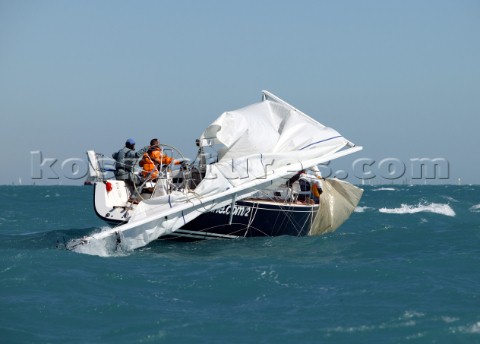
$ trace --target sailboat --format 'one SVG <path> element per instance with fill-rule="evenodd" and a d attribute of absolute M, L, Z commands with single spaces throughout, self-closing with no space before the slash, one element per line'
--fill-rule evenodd
<path fill-rule="evenodd" d="M 94 205 L 96 214 L 114 227 L 69 242 L 66 248 L 81 253 L 103 255 L 118 250 L 133 250 L 144 246 L 155 240 L 192 240 L 222 238 L 229 239 L 255 236 L 302 235 L 318 235 L 334 231 L 349 217 L 360 200 L 363 190 L 345 181 L 321 178 L 317 165 L 357 152 L 362 149 L 345 138 L 334 129 L 325 126 L 268 91 L 262 91 L 262 100 L 237 110 L 225 112 L 206 128 L 196 141 L 198 153 L 192 164 L 173 146 L 163 145 L 163 151 L 179 156 L 174 160 L 183 162 L 179 165 L 157 166 L 155 179 L 142 177 L 141 171 L 137 171 L 137 179 L 132 190 L 123 180 L 103 179 L 94 182 Z M 101 179 L 103 162 L 99 161 L 99 154 L 89 150 L 88 155 L 92 177 Z"/>

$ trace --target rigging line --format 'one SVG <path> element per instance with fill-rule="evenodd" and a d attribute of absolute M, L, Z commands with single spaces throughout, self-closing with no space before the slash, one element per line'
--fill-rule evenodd
<path fill-rule="evenodd" d="M 302 226 L 299 226 L 295 220 L 294 222 L 293 213 L 294 212 L 290 212 L 288 209 L 282 208 L 281 207 L 281 212 L 282 210 L 285 214 L 285 218 L 282 222 L 282 225 L 287 221 L 291 224 L 296 231 L 297 232 L 297 236 L 301 233 L 301 229 L 304 227 L 306 222 L 304 222 Z M 305 221 L 307 221 L 309 217 L 308 214 Z"/>
<path fill-rule="evenodd" d="M 300 236 L 301 230 L 302 229 L 304 228 L 307 222 L 311 220 L 312 214 L 314 207 L 314 205 L 310 205 L 311 209 L 310 212 L 305 215 L 306 216 L 304 221 L 301 227 L 297 226 L 295 228 L 297 231 L 297 236 Z"/>
<path fill-rule="evenodd" d="M 219 228 L 224 228 L 224 225 L 213 225 L 215 226 L 208 227 L 203 229 L 199 231 L 201 233 L 213 235 L 217 235 L 218 233 L 210 232 L 207 231 L 212 229 Z M 219 234 L 220 235 L 232 235 L 238 237 L 239 237 L 237 233 L 243 230 L 240 228 L 238 229 L 233 229 L 225 234 L 226 233 Z M 242 223 L 240 222 L 234 222 L 231 224 L 238 225 L 242 225 Z"/>
<path fill-rule="evenodd" d="M 262 233 L 264 237 L 269 237 L 272 235 L 269 235 L 264 231 L 259 228 L 257 228 L 253 226 L 251 227 L 257 231 L 257 232 Z"/>
<path fill-rule="evenodd" d="M 225 226 L 221 224 L 219 225 L 209 226 L 197 231 L 200 233 L 209 234 L 207 233 L 211 233 L 207 231 L 213 229 L 217 228 L 221 228 Z M 241 230 L 242 229 L 238 229 L 227 233 L 227 235 L 233 235 L 233 233 L 235 233 Z M 243 224 L 242 223 L 238 222 L 232 222 L 232 224 L 239 225 Z M 178 235 L 180 235 L 180 233 L 175 234 Z M 177 232 L 172 232 L 175 233 Z M 212 233 L 215 234 L 217 233 Z"/>
<path fill-rule="evenodd" d="M 246 236 L 256 216 L 258 210 L 259 204 L 260 203 L 256 202 L 253 207 L 251 207 L 252 210 L 250 216 L 245 232 L 244 237 Z"/>
<path fill-rule="evenodd" d="M 319 210 L 320 210 L 320 203 L 319 203 L 317 208 L 315 212 L 313 207 L 311 213 L 309 217 L 310 217 L 310 225 L 309 229 L 307 233 L 309 236 L 312 229 L 313 224 L 317 215 Z"/>
<path fill-rule="evenodd" d="M 297 230 L 297 236 L 300 236 L 301 234 L 301 229 L 305 228 L 306 224 L 310 221 L 312 216 L 311 215 L 310 213 L 309 215 L 307 215 L 302 226 L 301 226 L 300 230 Z M 311 225 L 308 229 L 307 234 L 310 230 Z"/>
<path fill-rule="evenodd" d="M 204 209 L 204 212 L 208 212 L 211 211 L 214 206 L 213 201 L 211 206 L 208 210 L 207 208 L 208 204 L 204 204 L 204 203 L 201 198 L 202 196 L 197 193 L 193 191 L 189 191 L 189 194 L 193 194 L 193 197 L 190 197 L 185 200 L 185 202 L 188 202 L 193 204 L 193 199 L 197 199 L 200 204 L 200 207 Z"/>
<path fill-rule="evenodd" d="M 211 208 L 207 210 L 207 206 L 209 205 L 203 203 L 201 198 L 202 196 L 194 191 L 192 190 L 191 190 L 187 193 L 193 195 L 193 197 L 189 198 L 187 198 L 186 202 L 191 202 L 192 204 L 192 199 L 197 199 L 199 202 L 201 206 L 201 207 L 205 209 L 205 212 L 211 211 L 215 206 L 212 201 L 212 206 L 208 208 Z M 257 191 L 257 192 L 262 190 L 256 189 L 258 188 L 252 188 Z M 236 205 L 236 202 L 235 203 Z"/>
<path fill-rule="evenodd" d="M 275 226 L 280 216 L 280 213 L 283 212 L 285 216 L 284 216 L 282 221 L 281 221 L 279 225 L 280 227 L 284 226 L 285 222 L 289 220 L 291 221 L 288 221 L 293 223 L 293 222 L 289 217 L 291 216 L 288 210 L 280 206 L 279 205 L 280 210 L 275 212 L 277 212 L 277 214 L 274 224 Z"/>
<path fill-rule="evenodd" d="M 284 209 L 285 208 L 280 207 L 280 211 L 278 211 L 277 216 L 275 220 L 275 225 L 280 216 L 280 213 L 283 212 L 285 216 L 284 215 L 283 219 L 280 224 L 279 227 L 285 226 L 289 225 L 288 224 L 287 220 L 288 221 L 293 223 L 293 221 L 289 218 L 291 215 L 288 210 Z"/>

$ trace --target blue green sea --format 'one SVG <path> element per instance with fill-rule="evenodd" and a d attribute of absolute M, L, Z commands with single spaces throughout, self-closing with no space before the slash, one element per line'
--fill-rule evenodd
<path fill-rule="evenodd" d="M 84 255 L 64 250 L 65 242 L 102 229 L 106 225 L 95 217 L 92 202 L 92 186 L 0 186 L 0 343 L 480 343 L 480 186 L 404 186 L 366 186 L 361 202 L 349 220 L 334 233 L 317 237 L 277 237 L 203 241 L 191 243 L 155 242 L 144 248 L 107 257 Z"/>

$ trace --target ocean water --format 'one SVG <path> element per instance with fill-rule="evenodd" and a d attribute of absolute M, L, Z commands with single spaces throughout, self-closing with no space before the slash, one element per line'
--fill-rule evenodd
<path fill-rule="evenodd" d="M 0 186 L 0 343 L 344 343 L 480 343 L 480 186 L 366 186 L 364 196 L 352 217 L 335 233 L 317 237 L 282 237 L 176 243 L 156 242 L 144 248 L 107 257 L 84 255 L 64 250 L 64 243 L 96 231 L 105 226 L 94 214 L 92 203 L 92 187 L 83 186 Z"/>

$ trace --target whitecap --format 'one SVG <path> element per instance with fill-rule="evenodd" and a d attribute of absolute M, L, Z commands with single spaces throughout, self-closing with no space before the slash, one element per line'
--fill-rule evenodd
<path fill-rule="evenodd" d="M 381 187 L 379 188 L 371 190 L 374 191 L 396 191 L 396 189 L 395 188 L 387 187 Z"/>
<path fill-rule="evenodd" d="M 480 204 L 476 204 L 478 205 L 475 205 L 469 208 L 470 211 L 473 212 L 480 212 Z"/>
<path fill-rule="evenodd" d="M 459 320 L 459 318 L 447 316 L 442 316 L 441 319 L 446 323 L 451 323 L 455 322 Z"/>
<path fill-rule="evenodd" d="M 330 332 L 344 333 L 348 333 L 363 332 L 368 331 L 375 330 L 375 326 L 361 325 L 357 326 L 346 327 L 342 326 L 338 326 L 334 328 L 329 329 Z"/>
<path fill-rule="evenodd" d="M 424 313 L 415 311 L 405 311 L 401 318 L 402 319 L 408 319 L 424 317 L 425 315 Z"/>
<path fill-rule="evenodd" d="M 442 196 L 442 198 L 443 198 L 450 202 L 460 202 L 454 198 L 450 196 Z"/>
<path fill-rule="evenodd" d="M 8 267 L 6 268 L 1 271 L 0 272 L 1 273 L 7 272 L 8 271 L 12 269 L 14 267 Z"/>
<path fill-rule="evenodd" d="M 447 216 L 454 216 L 456 215 L 453 209 L 448 204 L 434 203 L 430 203 L 428 204 L 423 204 L 413 205 L 403 204 L 398 208 L 381 208 L 378 210 L 382 213 L 393 214 L 410 214 L 422 212 L 426 212 L 435 213 Z"/>
<path fill-rule="evenodd" d="M 480 334 L 480 322 L 478 322 L 472 325 L 467 327 L 466 330 L 467 333 L 473 333 Z"/>
<path fill-rule="evenodd" d="M 357 206 L 354 210 L 354 212 L 358 213 L 362 213 L 366 211 L 367 210 L 369 210 L 374 209 L 374 208 L 366 206 Z"/>
<path fill-rule="evenodd" d="M 451 328 L 451 331 L 454 333 L 461 332 L 459 333 L 476 334 L 480 334 L 480 322 L 477 322 L 473 324 L 468 326 L 460 326 L 456 328 Z"/>
<path fill-rule="evenodd" d="M 405 337 L 406 340 L 413 340 L 425 337 L 425 333 L 424 332 L 421 332 Z"/>

